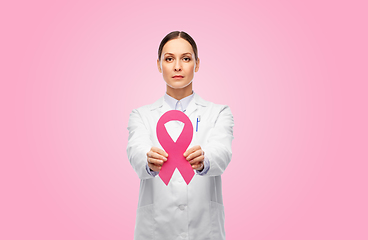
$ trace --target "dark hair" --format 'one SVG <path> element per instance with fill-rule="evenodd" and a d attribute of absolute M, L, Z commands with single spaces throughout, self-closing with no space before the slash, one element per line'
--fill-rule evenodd
<path fill-rule="evenodd" d="M 183 31 L 173 31 L 166 35 L 162 40 L 159 46 L 158 53 L 158 58 L 160 61 L 161 57 L 162 51 L 165 44 L 169 41 L 173 39 L 182 38 L 188 41 L 191 45 L 193 49 L 195 55 L 195 59 L 197 62 L 198 56 L 198 52 L 196 43 L 190 35 Z"/>

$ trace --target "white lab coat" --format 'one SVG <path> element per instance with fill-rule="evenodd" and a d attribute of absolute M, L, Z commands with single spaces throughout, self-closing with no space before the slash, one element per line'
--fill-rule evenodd
<path fill-rule="evenodd" d="M 221 175 L 229 164 L 232 154 L 231 145 L 233 138 L 233 116 L 228 106 L 216 104 L 204 100 L 195 93 L 185 112 L 193 124 L 193 138 L 189 148 L 196 145 L 201 146 L 210 162 L 210 168 L 207 174 L 202 176 L 196 173 L 188 186 L 184 181 L 179 171 L 176 169 L 167 187 L 159 176 L 154 177 L 147 173 L 146 168 L 147 159 L 146 154 L 152 146 L 163 148 L 157 140 L 156 131 L 156 125 L 159 119 L 166 111 L 171 110 L 169 106 L 162 97 L 154 103 L 135 109 L 131 112 L 128 125 L 129 135 L 127 149 L 128 159 L 140 179 L 140 187 L 138 207 L 136 215 L 136 222 L 134 235 L 136 240 L 154 239 L 159 240 L 191 239 L 196 240 L 220 240 L 225 239 L 224 220 L 224 208 L 223 204 Z M 197 117 L 201 118 L 196 132 Z"/>

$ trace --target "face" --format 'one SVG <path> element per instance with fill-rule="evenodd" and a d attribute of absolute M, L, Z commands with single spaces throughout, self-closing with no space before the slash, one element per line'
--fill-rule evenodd
<path fill-rule="evenodd" d="M 199 59 L 195 62 L 195 56 L 192 47 L 189 42 L 181 38 L 173 39 L 167 42 L 164 46 L 162 51 L 161 60 L 157 60 L 158 69 L 162 74 L 165 81 L 168 87 L 174 89 L 182 89 L 190 86 L 194 76 L 194 72 L 197 72 L 199 68 Z"/>

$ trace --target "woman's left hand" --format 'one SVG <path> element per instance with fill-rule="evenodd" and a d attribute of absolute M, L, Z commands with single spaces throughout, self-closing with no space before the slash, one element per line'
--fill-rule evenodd
<path fill-rule="evenodd" d="M 201 171 L 204 167 L 204 162 L 203 164 L 204 158 L 204 152 L 199 145 L 197 145 L 190 148 L 182 155 L 189 161 L 189 163 L 193 166 L 191 167 L 195 170 Z"/>

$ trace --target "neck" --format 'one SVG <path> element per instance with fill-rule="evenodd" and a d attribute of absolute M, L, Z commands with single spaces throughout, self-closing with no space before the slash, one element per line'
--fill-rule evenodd
<path fill-rule="evenodd" d="M 170 96 L 178 100 L 182 99 L 192 94 L 192 83 L 189 84 L 189 85 L 183 88 L 177 89 L 173 88 L 168 85 L 166 85 L 167 88 L 166 93 Z"/>

